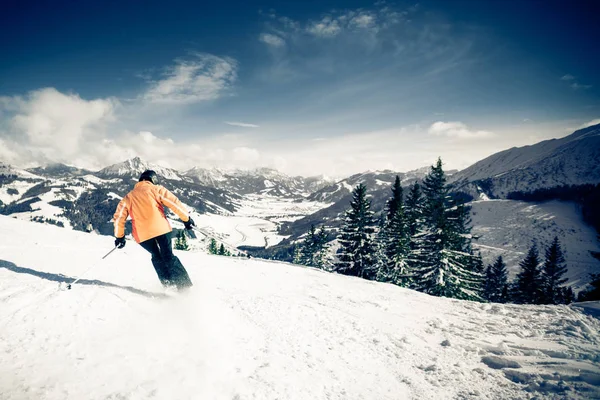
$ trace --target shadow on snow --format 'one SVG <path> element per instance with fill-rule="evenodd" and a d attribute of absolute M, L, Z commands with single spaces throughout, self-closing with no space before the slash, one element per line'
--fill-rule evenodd
<path fill-rule="evenodd" d="M 59 283 L 72 283 L 76 278 L 71 277 L 60 274 L 56 274 L 34 270 L 29 268 L 20 267 L 13 263 L 5 260 L 0 260 L 0 267 L 16 273 L 27 274 L 46 280 Z M 77 285 L 92 285 L 110 288 L 115 288 L 125 290 L 131 293 L 151 298 L 169 298 L 169 296 L 161 293 L 155 293 L 142 290 L 128 286 L 123 286 L 98 280 L 81 279 L 77 283 Z"/>

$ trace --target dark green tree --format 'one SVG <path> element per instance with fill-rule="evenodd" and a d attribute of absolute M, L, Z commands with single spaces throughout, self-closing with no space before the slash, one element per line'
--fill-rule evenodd
<path fill-rule="evenodd" d="M 317 267 L 323 269 L 330 269 L 331 265 L 329 253 L 329 247 L 327 241 L 327 234 L 323 226 L 318 230 L 313 224 L 311 227 L 305 238 L 297 247 L 294 259 L 294 263 L 304 265 Z"/>
<path fill-rule="evenodd" d="M 473 253 L 471 244 L 469 208 L 461 203 L 457 203 L 450 197 L 442 162 L 439 158 L 425 178 L 422 185 L 424 197 L 423 214 L 423 223 L 419 230 L 413 237 L 413 247 L 410 258 L 411 262 L 411 268 L 414 272 L 414 280 L 413 287 L 418 290 L 432 295 L 472 300 L 482 300 L 481 294 L 483 287 L 482 264 L 480 258 Z"/>
<path fill-rule="evenodd" d="M 226 255 L 226 250 L 223 243 L 221 243 L 218 250 L 218 255 Z"/>
<path fill-rule="evenodd" d="M 371 210 L 371 202 L 367 197 L 367 190 L 365 184 L 360 184 L 353 190 L 350 210 L 346 211 L 345 222 L 338 237 L 340 245 L 338 252 L 338 257 L 339 261 L 334 265 L 334 271 L 344 274 L 361 277 L 368 279 L 374 279 L 376 275 L 376 263 L 375 254 L 376 250 L 373 241 L 373 235 L 375 231 L 375 223 L 373 213 Z"/>
<path fill-rule="evenodd" d="M 484 287 L 484 298 L 490 302 L 501 303 L 506 303 L 508 300 L 508 272 L 502 256 L 498 256 L 495 262 L 487 267 L 485 274 L 486 277 Z"/>
<path fill-rule="evenodd" d="M 185 251 L 189 250 L 189 247 L 185 233 L 183 230 L 179 231 L 179 232 L 175 241 L 175 249 L 180 250 L 185 250 Z"/>
<path fill-rule="evenodd" d="M 377 274 L 377 280 L 385 282 L 390 282 L 405 287 L 409 286 L 410 278 L 408 259 L 410 252 L 409 244 L 410 240 L 403 202 L 403 190 L 397 175 L 392 190 L 392 196 L 387 203 L 385 217 L 378 235 L 378 242 L 379 250 Z"/>
<path fill-rule="evenodd" d="M 217 241 L 213 238 L 210 239 L 210 240 L 208 249 L 210 254 L 214 254 L 214 255 L 218 254 L 218 248 Z"/>
<path fill-rule="evenodd" d="M 521 270 L 515 280 L 512 292 L 512 296 L 515 303 L 524 304 L 538 304 L 541 302 L 543 295 L 543 283 L 541 275 L 541 271 L 538 251 L 535 243 L 533 243 L 524 259 L 519 264 Z"/>
<path fill-rule="evenodd" d="M 409 236 L 412 237 L 418 233 L 422 221 L 423 209 L 421 188 L 418 183 L 414 183 L 410 188 L 405 204 L 405 210 L 406 222 L 408 230 Z"/>
<path fill-rule="evenodd" d="M 552 243 L 545 251 L 545 261 L 543 265 L 541 277 L 542 276 L 543 291 L 542 302 L 545 304 L 560 304 L 565 302 L 564 295 L 566 294 L 562 288 L 567 281 L 567 279 L 563 277 L 567 272 L 567 268 L 558 237 L 555 237 Z"/>

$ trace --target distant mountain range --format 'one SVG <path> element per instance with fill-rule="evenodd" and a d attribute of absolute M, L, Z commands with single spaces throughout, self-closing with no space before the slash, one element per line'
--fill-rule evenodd
<path fill-rule="evenodd" d="M 199 213 L 234 215 L 244 200 L 253 201 L 257 196 L 289 199 L 294 202 L 310 201 L 321 207 L 317 212 L 292 220 L 278 220 L 279 234 L 287 237 L 280 245 L 267 249 L 270 257 L 306 233 L 312 224 L 335 228 L 339 226 L 350 203 L 352 190 L 360 183 L 366 184 L 374 210 L 382 210 L 391 193 L 390 189 L 395 177 L 399 176 L 405 188 L 424 177 L 431 168 L 427 167 L 408 172 L 370 171 L 335 181 L 322 177 L 292 177 L 269 168 L 230 171 L 213 168 L 194 168 L 183 172 L 153 164 L 137 157 L 96 171 L 91 171 L 62 164 L 56 164 L 24 170 L 14 168 L 0 162 L 0 213 L 12 215 L 19 218 L 57 224 L 81 230 L 95 230 L 103 234 L 112 234 L 111 218 L 117 203 L 133 186 L 142 172 L 147 169 L 154 169 L 160 177 L 161 183 Z M 505 199 L 515 192 L 524 193 L 565 185 L 600 184 L 600 124 L 576 132 L 564 138 L 544 141 L 533 145 L 505 150 L 484 159 L 461 171 L 447 171 L 454 192 L 464 194 L 474 199 Z M 502 234 L 496 231 L 493 246 L 499 246 Z M 504 204 L 490 202 L 489 207 L 508 207 Z M 499 220 L 497 229 L 503 229 Z M 489 208 L 475 207 L 481 211 Z"/>

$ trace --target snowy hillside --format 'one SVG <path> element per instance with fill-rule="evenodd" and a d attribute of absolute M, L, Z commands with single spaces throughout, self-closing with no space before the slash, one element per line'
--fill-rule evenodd
<path fill-rule="evenodd" d="M 517 191 L 530 192 L 536 189 L 556 187 L 562 185 L 576 185 L 590 183 L 600 183 L 600 124 L 579 130 L 564 138 L 548 140 L 529 146 L 509 149 L 495 154 L 453 175 L 449 181 L 454 183 L 456 189 L 465 191 L 475 195 L 483 190 L 487 195 L 499 198 L 505 198 L 508 193 Z"/>
<path fill-rule="evenodd" d="M 540 203 L 535 203 L 507 200 L 491 200 L 470 202 L 472 209 L 473 235 L 480 238 L 473 242 L 475 248 L 480 249 L 486 265 L 492 263 L 497 256 L 501 255 L 506 263 L 513 277 L 518 271 L 518 264 L 524 257 L 531 245 L 531 240 L 536 238 L 542 259 L 545 246 L 549 245 L 555 236 L 559 237 L 569 271 L 567 278 L 576 291 L 589 282 L 589 273 L 600 273 L 600 262 L 591 255 L 591 251 L 600 251 L 600 244 L 597 238 L 597 232 L 583 221 L 581 214 L 576 205 L 572 203 L 555 201 Z"/>
<path fill-rule="evenodd" d="M 588 399 L 600 397 L 600 320 L 583 313 L 580 307 L 483 304 L 433 297 L 394 286 L 281 263 L 211 256 L 200 253 L 177 252 L 196 284 L 190 293 L 180 295 L 162 292 L 146 252 L 132 242 L 100 263 L 99 259 L 113 245 L 110 238 L 0 217 L 0 332 L 0 396 L 3 400 L 158 399 L 482 399 Z M 58 282 L 68 282 L 96 263 L 97 267 L 69 291 L 58 291 Z"/>

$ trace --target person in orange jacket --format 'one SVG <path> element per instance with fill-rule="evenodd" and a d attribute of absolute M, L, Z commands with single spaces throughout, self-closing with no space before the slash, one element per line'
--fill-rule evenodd
<path fill-rule="evenodd" d="M 165 287 L 174 285 L 179 289 L 189 288 L 193 285 L 186 270 L 178 258 L 173 254 L 170 236 L 172 229 L 164 213 L 164 206 L 168 207 L 178 215 L 184 223 L 186 229 L 190 231 L 195 224 L 185 207 L 175 195 L 159 184 L 157 174 L 151 170 L 146 170 L 141 175 L 137 184 L 120 202 L 113 217 L 114 224 L 115 246 L 122 249 L 125 245 L 125 223 L 128 216 L 132 218 L 133 238 L 145 249 L 151 253 L 153 265 L 160 281 Z"/>

